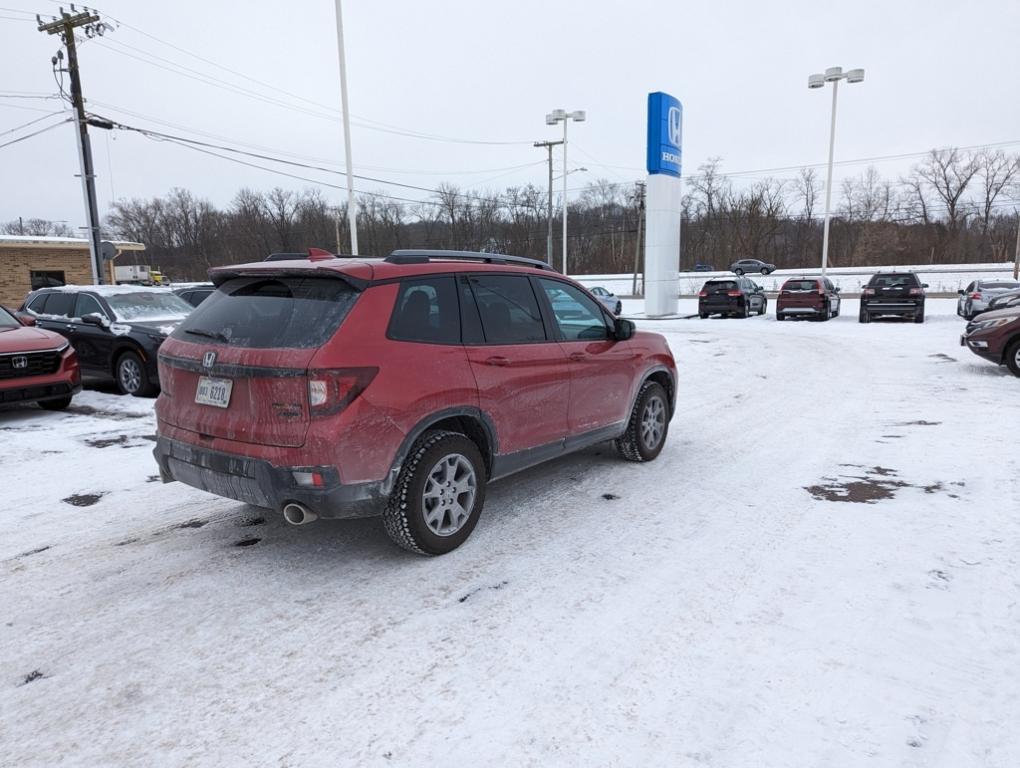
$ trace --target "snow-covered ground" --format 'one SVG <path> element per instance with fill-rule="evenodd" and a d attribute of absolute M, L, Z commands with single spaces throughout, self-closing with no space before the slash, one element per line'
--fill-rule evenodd
<path fill-rule="evenodd" d="M 322 521 L 298 529 L 244 505 L 155 479 L 152 402 L 89 390 L 63 415 L 20 406 L 0 410 L 0 766 L 747 766 L 917 766 L 1014 768 L 1020 764 L 1020 453 L 1020 381 L 960 348 L 953 300 L 930 300 L 926 324 L 856 323 L 856 301 L 831 323 L 776 323 L 774 317 L 638 322 L 667 335 L 681 368 L 679 410 L 660 460 L 646 465 L 625 464 L 602 446 L 492 485 L 482 520 L 464 548 L 432 560 L 409 555 L 389 544 L 378 520 Z"/>

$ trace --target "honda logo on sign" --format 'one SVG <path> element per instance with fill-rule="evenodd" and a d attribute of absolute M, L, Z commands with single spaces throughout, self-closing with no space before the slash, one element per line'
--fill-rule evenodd
<path fill-rule="evenodd" d="M 668 111 L 668 136 L 669 142 L 675 146 L 679 147 L 681 142 L 681 110 L 676 107 L 670 107 Z"/>
<path fill-rule="evenodd" d="M 204 353 L 203 362 L 203 366 L 208 369 L 213 367 L 215 363 L 216 359 L 216 353 L 212 351 Z"/>
<path fill-rule="evenodd" d="M 18 356 L 12 358 L 12 369 L 24 369 L 28 367 L 28 358 L 24 356 Z"/>

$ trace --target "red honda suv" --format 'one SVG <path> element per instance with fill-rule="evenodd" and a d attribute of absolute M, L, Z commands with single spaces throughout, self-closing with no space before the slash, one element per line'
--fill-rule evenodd
<path fill-rule="evenodd" d="M 0 306 L 0 403 L 36 401 L 43 409 L 60 410 L 69 407 L 74 394 L 81 391 L 82 382 L 78 358 L 67 340 L 55 333 L 32 327 L 34 320 L 21 321 L 4 308 Z"/>
<path fill-rule="evenodd" d="M 583 288 L 537 260 L 455 251 L 396 251 L 385 259 L 339 258 L 314 252 L 309 258 L 216 268 L 209 273 L 218 289 L 176 329 L 160 349 L 157 458 L 164 482 L 176 480 L 219 495 L 280 511 L 289 523 L 382 514 L 389 537 L 409 551 L 435 555 L 451 551 L 467 539 L 479 519 L 488 482 L 593 444 L 612 439 L 627 461 L 650 461 L 662 451 L 676 399 L 676 366 L 663 336 L 636 331 L 631 321 L 614 317 Z"/>

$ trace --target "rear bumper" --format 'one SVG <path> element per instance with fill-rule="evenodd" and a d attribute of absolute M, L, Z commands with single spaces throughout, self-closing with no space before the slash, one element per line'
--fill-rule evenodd
<path fill-rule="evenodd" d="M 861 305 L 862 312 L 866 312 L 872 315 L 885 315 L 912 316 L 917 314 L 924 306 L 923 302 L 868 302 Z"/>
<path fill-rule="evenodd" d="M 699 313 L 715 314 L 718 313 L 729 313 L 741 311 L 744 304 L 743 299 L 734 299 L 730 300 L 706 300 L 699 302 Z"/>
<path fill-rule="evenodd" d="M 334 472 L 324 487 L 316 488 L 297 486 L 291 471 L 307 467 L 280 467 L 263 460 L 216 451 L 159 436 L 153 454 L 160 468 L 160 474 L 164 483 L 176 480 L 204 491 L 280 512 L 287 503 L 296 502 L 304 505 L 322 518 L 348 518 L 379 515 L 386 500 L 382 482 L 342 485 Z"/>
<path fill-rule="evenodd" d="M 812 316 L 824 313 L 824 307 L 800 306 L 790 306 L 778 305 L 776 309 L 777 314 L 792 315 L 799 315 Z"/>

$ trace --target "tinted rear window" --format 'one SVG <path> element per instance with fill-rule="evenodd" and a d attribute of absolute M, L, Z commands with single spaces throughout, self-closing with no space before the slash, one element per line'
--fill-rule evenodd
<path fill-rule="evenodd" d="M 204 339 L 201 334 L 223 335 L 213 341 L 246 348 L 310 348 L 322 345 L 335 333 L 360 293 L 340 279 L 292 277 L 247 277 L 229 280 L 192 312 L 173 334 L 174 338 L 192 341 Z"/>
<path fill-rule="evenodd" d="M 736 281 L 730 280 L 725 280 L 723 281 L 711 281 L 706 284 L 704 290 L 705 290 L 711 293 L 724 291 L 735 290 L 739 287 Z"/>
<path fill-rule="evenodd" d="M 818 284 L 816 280 L 790 280 L 783 286 L 783 290 L 792 291 L 816 291 L 818 288 Z"/>
<path fill-rule="evenodd" d="M 915 287 L 920 284 L 915 274 L 896 274 L 876 275 L 872 277 L 869 285 L 873 287 L 891 288 L 900 287 Z"/>

